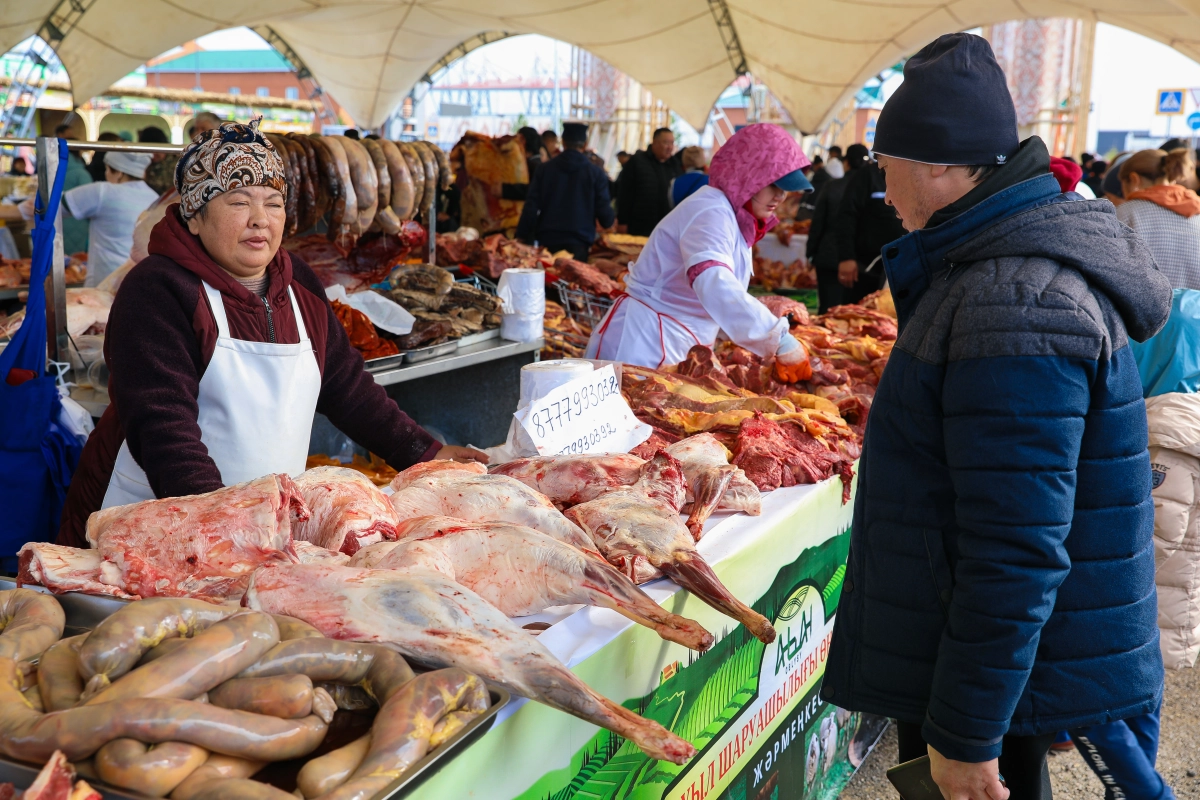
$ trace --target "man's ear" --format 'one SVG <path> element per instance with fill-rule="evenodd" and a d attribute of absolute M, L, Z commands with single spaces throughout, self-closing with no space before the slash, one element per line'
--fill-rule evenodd
<path fill-rule="evenodd" d="M 199 215 L 195 215 L 186 221 L 190 233 L 198 236 L 200 231 L 200 224 Z"/>
<path fill-rule="evenodd" d="M 946 165 L 929 165 L 931 177 L 936 179 L 942 177 L 950 168 Z"/>

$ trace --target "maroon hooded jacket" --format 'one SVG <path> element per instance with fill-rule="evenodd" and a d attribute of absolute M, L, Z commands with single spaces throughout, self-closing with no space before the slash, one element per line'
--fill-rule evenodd
<path fill-rule="evenodd" d="M 336 319 L 318 279 L 308 266 L 282 247 L 268 267 L 274 339 L 263 301 L 219 268 L 179 216 L 177 203 L 153 229 L 148 249 L 150 255 L 127 274 L 113 303 L 106 331 L 105 356 L 110 372 L 110 405 L 87 442 L 67 496 L 57 544 L 87 548 L 84 533 L 88 516 L 101 507 L 119 448 L 126 439 L 134 460 L 142 467 L 157 498 L 206 493 L 223 487 L 220 472 L 201 440 L 197 401 L 200 380 L 215 348 L 218 329 L 201 283 L 202 279 L 222 294 L 232 338 L 259 342 L 298 343 L 300 334 L 286 288 L 292 287 L 323 379 L 316 409 L 353 440 L 382 457 L 396 470 L 433 457 L 441 445 L 407 416 L 363 368 L 363 360 Z"/>

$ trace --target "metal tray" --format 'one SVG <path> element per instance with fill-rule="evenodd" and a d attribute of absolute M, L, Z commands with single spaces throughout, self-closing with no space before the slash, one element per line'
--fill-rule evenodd
<path fill-rule="evenodd" d="M 405 351 L 402 351 L 397 354 L 368 360 L 364 360 L 364 367 L 369 372 L 373 372 L 391 369 L 401 366 L 405 358 Z"/>
<path fill-rule="evenodd" d="M 456 339 L 450 341 L 425 347 L 402 351 L 404 357 L 405 363 L 413 363 L 425 361 L 438 357 L 452 353 L 458 350 L 460 341 Z"/>
<path fill-rule="evenodd" d="M 464 347 L 500 337 L 500 330 L 498 326 L 497 328 L 486 330 L 479 333 L 464 335 L 459 341 L 460 347 Z"/>
<path fill-rule="evenodd" d="M 370 800 L 389 800 L 406 796 L 420 784 L 439 771 L 491 728 L 497 714 L 511 699 L 510 692 L 490 681 L 487 685 L 491 701 L 489 708 L 441 746 L 418 761 L 384 790 L 374 796 Z M 56 595 L 64 611 L 67 631 L 72 634 L 88 631 L 130 601 L 75 592 Z M 11 782 L 19 789 L 28 788 L 42 767 L 0 757 L 0 783 Z M 282 768 L 278 773 L 289 785 L 276 787 L 289 791 L 294 787 L 295 776 L 308 760 L 352 741 L 347 739 L 326 748 L 321 748 L 302 758 L 268 765 L 263 769 Z M 107 800 L 151 800 L 142 795 L 111 787 L 97 780 L 81 776 Z M 16 579 L 0 575 L 0 590 L 16 588 Z M 27 588 L 48 593 L 46 588 L 32 585 Z"/>

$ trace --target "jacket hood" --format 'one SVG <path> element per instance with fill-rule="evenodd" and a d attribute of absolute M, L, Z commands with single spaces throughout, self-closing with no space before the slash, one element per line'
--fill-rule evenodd
<path fill-rule="evenodd" d="M 752 246 L 756 240 L 755 218 L 743 207 L 760 190 L 793 171 L 809 166 L 810 162 L 795 141 L 779 126 L 768 123 L 758 123 L 741 128 L 713 156 L 709 169 L 709 185 L 723 192 L 736 212 L 740 229 L 746 241 Z M 769 230 L 778 220 L 772 217 L 767 220 L 765 230 Z"/>
<path fill-rule="evenodd" d="M 1130 194 L 1127 200 L 1146 200 L 1154 203 L 1183 217 L 1191 217 L 1200 214 L 1200 197 L 1193 191 L 1184 186 L 1176 184 L 1166 184 L 1153 186 Z"/>
<path fill-rule="evenodd" d="M 565 149 L 553 159 L 557 162 L 557 168 L 568 173 L 574 173 L 582 170 L 586 170 L 591 163 L 587 156 L 583 152 L 567 149 Z"/>
<path fill-rule="evenodd" d="M 197 275 L 201 280 L 217 289 L 226 299 L 245 304 L 248 308 L 259 309 L 261 301 L 218 265 L 209 255 L 198 237 L 191 233 L 179 214 L 179 203 L 170 206 L 162 220 L 157 223 L 151 232 L 148 248 L 149 255 L 159 255 L 169 259 Z M 292 281 L 293 273 L 290 255 L 282 245 L 267 268 L 270 278 L 269 289 L 273 299 L 280 303 L 283 293 Z"/>
<path fill-rule="evenodd" d="M 1200 457 L 1200 394 L 1170 393 L 1146 399 L 1146 403 L 1150 445 L 1178 451 L 1196 457 Z"/>
<path fill-rule="evenodd" d="M 1138 235 L 1117 220 L 1114 206 L 1107 200 L 1073 201 L 1060 194 L 1053 200 L 1003 218 L 948 253 L 951 262 L 974 261 L 1009 257 L 1050 259 L 1078 271 L 1091 286 L 1105 295 L 1122 318 L 1129 336 L 1136 341 L 1144 341 L 1159 331 L 1168 320 L 1173 292 L 1168 280 L 1159 270 L 1148 248 Z M 1055 181 L 1051 176 L 1045 175 L 1017 185 L 1008 191 L 1018 190 L 1034 181 Z M 983 202 L 1004 202 L 1005 191 Z"/>

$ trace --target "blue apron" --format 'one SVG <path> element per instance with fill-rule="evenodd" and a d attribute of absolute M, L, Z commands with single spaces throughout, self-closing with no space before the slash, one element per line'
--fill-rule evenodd
<path fill-rule="evenodd" d="M 45 282 L 52 265 L 56 219 L 67 168 L 68 152 L 65 140 L 59 139 L 59 162 L 47 208 L 41 208 L 40 194 L 32 240 L 32 261 L 29 293 L 24 322 L 7 347 L 0 354 L 0 508 L 4 509 L 4 524 L 0 526 L 0 558 L 6 570 L 12 572 L 16 551 L 28 541 L 52 541 L 56 538 L 66 491 L 82 449 L 75 437 L 58 425 L 60 401 L 54 377 L 46 374 L 47 344 Z"/>

